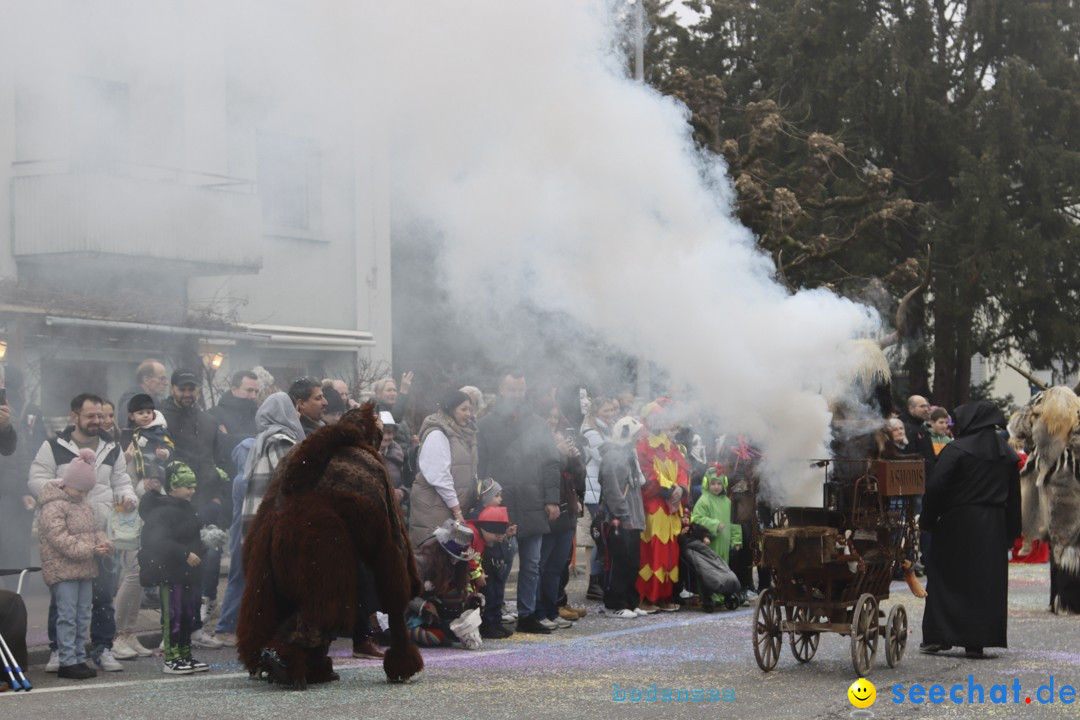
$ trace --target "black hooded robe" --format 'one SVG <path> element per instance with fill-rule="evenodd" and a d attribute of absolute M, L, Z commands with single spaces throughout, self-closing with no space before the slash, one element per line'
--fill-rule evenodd
<path fill-rule="evenodd" d="M 1005 417 L 990 403 L 979 401 L 956 408 L 956 441 L 944 447 L 928 482 L 922 516 L 923 529 L 932 532 L 934 550 L 927 566 L 927 600 L 923 623 L 923 643 L 970 648 L 1007 647 L 1008 552 L 1020 531 L 1021 514 L 1018 458 L 997 433 L 995 426 L 1004 427 Z"/>

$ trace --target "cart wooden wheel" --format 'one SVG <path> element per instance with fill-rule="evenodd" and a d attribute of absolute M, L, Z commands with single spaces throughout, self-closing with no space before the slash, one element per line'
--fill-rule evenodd
<path fill-rule="evenodd" d="M 790 639 L 790 644 L 793 655 L 800 663 L 805 663 L 812 659 L 816 652 L 820 638 L 820 632 L 800 631 L 792 631 Z M 809 606 L 797 606 L 791 612 L 790 621 L 795 622 L 811 622 L 815 619 L 810 613 Z"/>
<path fill-rule="evenodd" d="M 890 609 L 885 627 L 885 645 L 886 659 L 890 668 L 895 668 L 901 661 L 905 652 L 908 635 L 908 620 L 906 610 L 902 604 L 896 604 Z"/>
<path fill-rule="evenodd" d="M 854 606 L 850 637 L 852 662 L 855 670 L 860 677 L 865 677 L 870 673 L 876 655 L 879 635 L 878 630 L 879 611 L 877 601 L 874 596 L 868 593 L 863 593 Z"/>
<path fill-rule="evenodd" d="M 782 609 L 773 588 L 769 588 L 760 594 L 753 616 L 754 640 L 754 652 L 757 663 L 762 670 L 767 672 L 773 669 L 778 661 L 782 646 L 781 618 Z"/>

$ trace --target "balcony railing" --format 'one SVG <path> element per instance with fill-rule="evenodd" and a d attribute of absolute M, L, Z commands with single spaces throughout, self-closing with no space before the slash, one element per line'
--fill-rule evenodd
<path fill-rule="evenodd" d="M 13 249 L 16 257 L 38 260 L 71 258 L 74 262 L 85 256 L 120 256 L 167 261 L 174 270 L 193 275 L 252 273 L 261 269 L 261 200 L 249 180 L 140 165 L 122 165 L 113 172 L 72 170 L 65 161 L 38 161 L 14 165 L 12 204 L 14 232 Z"/>

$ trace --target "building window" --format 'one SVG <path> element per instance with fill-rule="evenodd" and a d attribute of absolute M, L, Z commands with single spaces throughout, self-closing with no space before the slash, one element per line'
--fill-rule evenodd
<path fill-rule="evenodd" d="M 319 231 L 319 205 L 321 197 L 320 177 L 321 163 L 317 143 L 311 139 L 264 131 L 259 131 L 257 135 L 257 179 L 262 202 L 264 222 L 273 229 L 298 230 L 313 233 Z"/>

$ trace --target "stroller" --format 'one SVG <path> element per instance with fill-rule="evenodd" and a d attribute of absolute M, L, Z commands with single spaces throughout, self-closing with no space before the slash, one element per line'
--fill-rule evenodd
<path fill-rule="evenodd" d="M 3 634 L 3 630 L 8 630 L 19 656 L 25 658 L 26 654 L 25 636 L 26 632 L 26 609 L 19 597 L 26 574 L 30 572 L 40 571 L 39 566 L 22 569 L 0 569 L 0 575 L 19 575 L 19 579 L 13 599 L 13 609 L 10 617 L 0 617 L 0 679 L 0 684 L 6 684 L 14 691 L 28 691 L 32 689 L 32 685 L 25 675 L 15 655 Z"/>
<path fill-rule="evenodd" d="M 731 611 L 743 604 L 744 594 L 739 579 L 720 556 L 713 552 L 711 548 L 700 539 L 687 538 L 683 552 L 686 563 L 692 568 L 701 591 L 702 607 L 707 612 L 711 612 L 713 605 L 712 596 L 716 594 L 724 596 L 724 606 Z"/>

